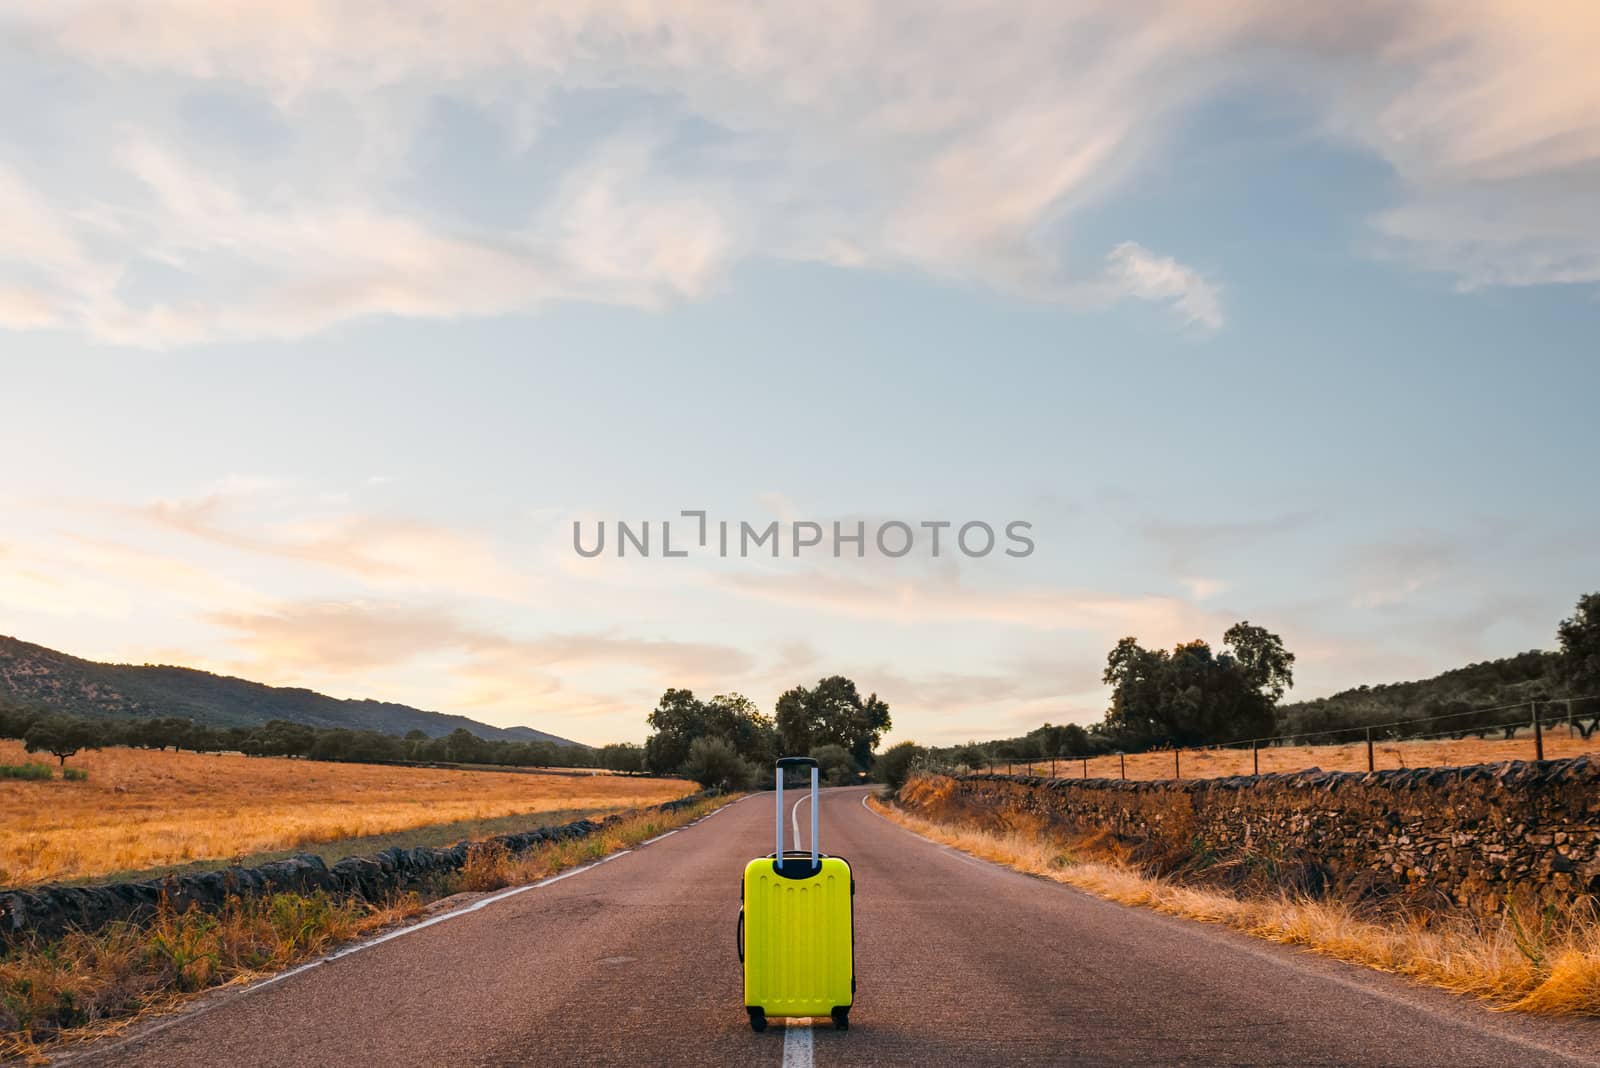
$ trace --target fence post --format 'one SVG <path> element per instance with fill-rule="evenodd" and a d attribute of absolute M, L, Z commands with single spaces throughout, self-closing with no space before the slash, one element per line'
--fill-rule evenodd
<path fill-rule="evenodd" d="M 1574 736 L 1573 713 L 1573 701 L 1569 697 L 1566 701 L 1568 736 L 1570 740 Z"/>
<path fill-rule="evenodd" d="M 1125 757 L 1125 752 L 1119 750 L 1118 754 L 1119 758 L 1119 772 L 1120 778 L 1124 780 L 1126 779 Z"/>
<path fill-rule="evenodd" d="M 1174 753 L 1175 779 L 1181 779 L 1181 773 L 1180 750 L 1175 747 Z"/>
<path fill-rule="evenodd" d="M 1370 726 L 1365 729 L 1366 741 L 1366 748 L 1368 771 L 1372 773 L 1375 769 L 1373 741 L 1371 728 Z"/>
<path fill-rule="evenodd" d="M 1545 759 L 1542 732 L 1542 728 L 1537 700 L 1530 702 L 1533 723 L 1536 760 L 1542 761 Z"/>
<path fill-rule="evenodd" d="M 1253 775 L 1259 776 L 1259 740 L 1252 740 Z"/>
<path fill-rule="evenodd" d="M 1083 771 L 1082 776 L 1085 781 L 1088 777 L 1087 772 L 1087 757 L 1083 757 Z"/>

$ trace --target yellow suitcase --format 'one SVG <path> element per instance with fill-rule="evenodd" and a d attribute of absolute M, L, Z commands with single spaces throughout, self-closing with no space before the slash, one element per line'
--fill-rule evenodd
<path fill-rule="evenodd" d="M 778 761 L 777 800 L 777 852 L 751 861 L 744 868 L 739 929 L 740 956 L 743 963 L 744 1001 L 753 1031 L 766 1029 L 767 1017 L 831 1017 L 836 1028 L 846 1031 L 855 991 L 853 960 L 853 876 L 848 861 L 818 852 L 818 766 L 812 758 L 784 758 Z M 790 767 L 811 768 L 811 851 L 784 850 L 783 772 Z"/>

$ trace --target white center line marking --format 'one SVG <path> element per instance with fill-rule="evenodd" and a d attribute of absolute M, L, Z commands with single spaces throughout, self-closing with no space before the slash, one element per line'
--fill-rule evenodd
<path fill-rule="evenodd" d="M 786 1024 L 782 1063 L 782 1068 L 813 1068 L 813 1036 L 810 1020 L 789 1019 Z"/>
<path fill-rule="evenodd" d="M 798 814 L 798 809 L 800 805 L 810 798 L 808 793 L 796 801 L 792 809 L 792 821 L 794 832 L 794 850 L 804 850 Z"/>

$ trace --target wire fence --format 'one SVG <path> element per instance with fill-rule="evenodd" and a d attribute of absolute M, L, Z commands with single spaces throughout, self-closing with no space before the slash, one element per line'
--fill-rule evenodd
<path fill-rule="evenodd" d="M 1600 752 L 1600 697 L 1577 697 L 1537 700 L 1365 724 L 1288 732 L 1197 747 L 1171 747 L 1143 751 L 1006 758 L 986 755 L 986 770 L 1028 774 L 1120 779 L 1203 778 L 1319 769 L 1352 771 L 1488 763 L 1517 759 L 1546 760 Z"/>

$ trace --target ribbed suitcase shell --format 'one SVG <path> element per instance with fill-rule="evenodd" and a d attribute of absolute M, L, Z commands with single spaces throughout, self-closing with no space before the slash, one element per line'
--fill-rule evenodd
<path fill-rule="evenodd" d="M 744 939 L 744 998 L 746 1007 L 762 1009 L 768 1016 L 828 1016 L 834 1008 L 853 1005 L 852 873 L 848 863 L 840 857 L 822 857 L 817 875 L 799 879 L 778 876 L 770 857 L 749 861 L 743 875 Z"/>

